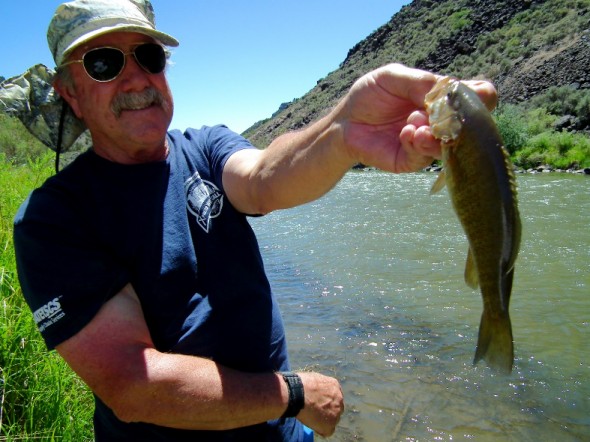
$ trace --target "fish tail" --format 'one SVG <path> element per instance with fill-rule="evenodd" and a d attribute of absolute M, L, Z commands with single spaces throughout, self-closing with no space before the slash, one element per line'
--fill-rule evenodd
<path fill-rule="evenodd" d="M 495 317 L 484 309 L 481 320 L 477 346 L 473 364 L 477 364 L 482 358 L 493 369 L 504 374 L 511 374 L 514 356 L 513 343 L 513 339 L 510 319 L 508 313 Z"/>

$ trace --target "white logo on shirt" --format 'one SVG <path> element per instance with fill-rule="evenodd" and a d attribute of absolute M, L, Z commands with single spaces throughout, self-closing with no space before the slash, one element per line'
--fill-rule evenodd
<path fill-rule="evenodd" d="M 56 298 L 41 307 L 34 312 L 33 313 L 34 319 L 40 331 L 43 332 L 47 328 L 52 325 L 56 323 L 65 316 L 60 303 L 59 298 Z"/>
<path fill-rule="evenodd" d="M 197 171 L 185 184 L 185 192 L 187 203 L 187 208 L 196 218 L 197 223 L 204 231 L 208 233 L 211 225 L 211 220 L 220 215 L 223 205 L 223 195 L 214 184 L 206 180 L 202 180 Z"/>

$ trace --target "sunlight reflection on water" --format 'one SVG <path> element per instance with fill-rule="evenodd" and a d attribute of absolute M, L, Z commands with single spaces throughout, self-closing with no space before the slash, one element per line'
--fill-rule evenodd
<path fill-rule="evenodd" d="M 349 173 L 332 192 L 315 203 L 250 221 L 257 232 L 269 276 L 284 313 L 293 366 L 313 368 L 341 379 L 348 408 L 333 439 L 339 441 L 448 440 L 580 440 L 590 436 L 589 338 L 590 234 L 588 227 L 590 208 L 590 178 L 567 175 L 518 176 L 520 209 L 523 225 L 523 242 L 517 263 L 511 307 L 516 356 L 514 373 L 507 377 L 493 375 L 484 365 L 472 366 L 481 309 L 480 293 L 469 289 L 462 280 L 467 244 L 445 191 L 432 197 L 428 194 L 435 175 L 421 174 L 394 176 L 374 171 Z"/>

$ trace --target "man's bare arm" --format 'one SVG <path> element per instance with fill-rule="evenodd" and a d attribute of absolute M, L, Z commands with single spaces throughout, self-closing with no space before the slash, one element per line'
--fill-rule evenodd
<path fill-rule="evenodd" d="M 332 111 L 323 118 L 301 130 L 280 135 L 264 151 L 244 150 L 233 154 L 226 164 L 223 177 L 224 187 L 232 204 L 243 213 L 260 214 L 309 202 L 321 196 L 331 189 L 355 163 L 359 163 L 396 173 L 415 171 L 430 164 L 435 157 L 440 157 L 440 142 L 432 136 L 424 106 L 424 98 L 439 78 L 431 73 L 396 64 L 392 64 L 373 71 L 360 78 Z M 496 100 L 496 92 L 491 84 L 481 81 L 467 82 L 491 108 Z"/>
<path fill-rule="evenodd" d="M 144 422 L 180 429 L 223 430 L 251 425 L 279 418 L 287 408 L 288 390 L 281 376 L 274 373 L 245 373 L 230 369 L 205 358 L 159 352 L 155 349 L 144 319 L 140 303 L 132 287 L 128 284 L 122 291 L 106 303 L 91 322 L 77 334 L 57 347 L 59 353 L 73 369 L 121 420 L 128 422 Z M 305 411 L 299 417 L 320 434 L 328 435 L 333 433 L 343 407 L 340 386 L 336 380 L 314 373 L 301 373 L 306 393 Z"/>

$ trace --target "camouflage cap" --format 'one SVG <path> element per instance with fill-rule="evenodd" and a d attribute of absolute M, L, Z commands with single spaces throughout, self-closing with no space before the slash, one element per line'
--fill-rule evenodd
<path fill-rule="evenodd" d="M 155 29 L 155 18 L 152 5 L 149 0 L 75 0 L 63 4 L 58 7 L 48 28 L 47 37 L 49 46 L 57 66 L 60 66 L 67 56 L 77 47 L 100 35 L 117 31 L 136 32 L 151 36 L 167 46 L 178 46 L 178 41 L 171 36 Z"/>

